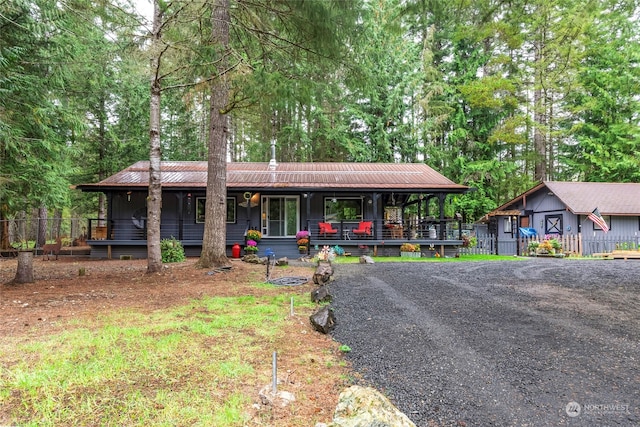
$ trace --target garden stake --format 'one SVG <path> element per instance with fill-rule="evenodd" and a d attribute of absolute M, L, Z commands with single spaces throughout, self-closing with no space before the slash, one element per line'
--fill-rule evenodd
<path fill-rule="evenodd" d="M 277 352 L 275 351 L 273 352 L 272 365 L 272 370 L 273 374 L 272 379 L 272 393 L 274 396 L 277 392 Z"/>
<path fill-rule="evenodd" d="M 293 317 L 294 315 L 294 297 L 291 297 L 290 312 L 290 317 Z"/>

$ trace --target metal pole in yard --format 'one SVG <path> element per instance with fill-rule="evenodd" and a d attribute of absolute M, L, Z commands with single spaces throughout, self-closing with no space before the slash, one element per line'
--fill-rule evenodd
<path fill-rule="evenodd" d="M 272 393 L 274 396 L 277 392 L 277 352 L 275 351 L 273 352 L 272 363 L 272 376 L 273 374 L 272 381 Z"/>
<path fill-rule="evenodd" d="M 294 297 L 291 297 L 290 310 L 290 317 L 293 317 L 294 315 Z"/>

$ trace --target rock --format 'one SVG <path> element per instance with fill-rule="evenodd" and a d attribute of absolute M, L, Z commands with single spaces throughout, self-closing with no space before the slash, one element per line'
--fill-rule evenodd
<path fill-rule="evenodd" d="M 313 276 L 313 280 L 315 284 L 319 285 L 323 285 L 330 281 L 333 273 L 332 267 L 330 263 L 324 262 L 320 262 Z"/>
<path fill-rule="evenodd" d="M 351 386 L 340 394 L 339 401 L 334 414 L 333 421 L 329 426 L 334 427 L 416 427 L 414 423 L 405 415 L 396 408 L 388 399 L 375 389 L 369 387 Z"/>
<path fill-rule="evenodd" d="M 373 259 L 370 256 L 364 255 L 359 258 L 359 263 L 362 264 L 373 264 L 375 263 Z"/>
<path fill-rule="evenodd" d="M 248 254 L 244 256 L 243 255 L 242 260 L 245 262 L 257 264 L 259 264 L 261 263 L 261 259 L 255 254 Z"/>
<path fill-rule="evenodd" d="M 288 258 L 286 257 L 281 257 L 283 258 L 279 258 L 276 262 L 276 266 L 287 266 L 289 265 Z"/>
<path fill-rule="evenodd" d="M 335 317 L 332 310 L 327 306 L 325 306 L 316 311 L 315 313 L 310 316 L 310 321 L 315 330 L 322 333 L 326 334 L 330 332 L 334 328 L 335 324 Z"/>
<path fill-rule="evenodd" d="M 311 292 L 311 300 L 316 303 L 323 302 L 329 302 L 332 300 L 332 296 L 329 294 L 329 290 L 327 286 L 325 285 L 324 285 Z"/>
<path fill-rule="evenodd" d="M 263 405 L 269 405 L 281 407 L 285 407 L 296 400 L 294 395 L 290 392 L 278 390 L 275 394 L 272 392 L 272 388 L 271 384 L 270 384 L 263 387 L 259 392 L 259 396 Z"/>

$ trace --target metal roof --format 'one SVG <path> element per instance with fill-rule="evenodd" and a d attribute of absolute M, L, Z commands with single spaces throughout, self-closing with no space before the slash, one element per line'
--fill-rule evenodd
<path fill-rule="evenodd" d="M 464 191 L 469 187 L 457 184 L 437 172 L 424 163 L 279 163 L 273 168 L 269 163 L 231 162 L 227 164 L 227 187 L 231 189 L 303 189 L 352 190 L 363 189 L 396 190 L 431 190 Z M 161 162 L 162 184 L 163 188 L 206 188 L 207 172 L 207 162 L 174 162 Z M 98 183 L 77 185 L 76 188 L 87 191 L 102 191 L 107 189 L 147 187 L 149 180 L 149 161 L 140 161 Z"/>
<path fill-rule="evenodd" d="M 620 216 L 629 215 L 633 216 L 640 215 L 640 184 L 636 183 L 614 183 L 592 182 L 571 182 L 549 181 L 544 183 L 549 190 L 553 192 L 567 207 L 571 211 L 576 214 L 589 214 L 597 207 L 602 215 L 613 215 Z"/>
<path fill-rule="evenodd" d="M 545 188 L 552 193 L 574 214 L 587 215 L 597 208 L 602 215 L 627 216 L 635 216 L 640 215 L 640 183 L 578 182 L 556 181 L 544 181 L 526 192 L 497 208 L 494 212 L 505 210 L 531 195 Z"/>

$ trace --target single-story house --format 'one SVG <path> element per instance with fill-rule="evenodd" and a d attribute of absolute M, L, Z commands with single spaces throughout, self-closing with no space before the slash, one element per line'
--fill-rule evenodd
<path fill-rule="evenodd" d="M 227 221 L 226 240 L 229 256 L 233 255 L 233 245 L 238 244 L 244 248 L 247 231 L 253 229 L 261 232 L 258 255 L 263 255 L 268 247 L 276 256 L 300 257 L 295 235 L 302 230 L 309 231 L 311 238 L 307 253 L 312 254 L 325 245 L 338 246 L 354 255 L 372 253 L 398 255 L 400 245 L 410 240 L 421 245 L 424 254 L 453 254 L 462 241 L 461 217 L 445 217 L 445 203 L 448 196 L 466 192 L 468 187 L 459 185 L 422 163 L 278 163 L 273 160 L 269 162 L 227 162 Z M 89 219 L 88 238 L 92 257 L 106 258 L 127 255 L 142 258 L 146 257 L 146 198 L 148 193 L 149 161 L 140 161 L 97 183 L 77 185 L 81 191 L 105 193 L 107 201 L 106 218 Z M 161 238 L 174 237 L 182 242 L 188 256 L 200 256 L 204 225 L 207 163 L 200 161 L 165 161 L 161 163 L 162 187 Z"/>
<path fill-rule="evenodd" d="M 487 231 L 495 240 L 495 252 L 503 255 L 522 254 L 522 247 L 516 242 L 533 234 L 541 237 L 548 236 L 563 237 L 580 236 L 580 252 L 584 255 L 611 251 L 617 249 L 637 248 L 640 229 L 640 183 L 574 182 L 544 181 L 489 213 L 482 220 L 488 224 Z M 596 209 L 606 224 L 607 230 L 588 218 Z"/>

